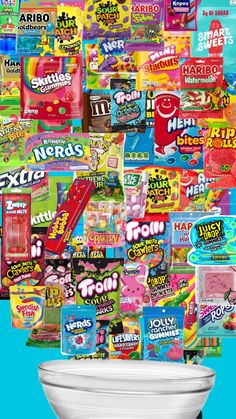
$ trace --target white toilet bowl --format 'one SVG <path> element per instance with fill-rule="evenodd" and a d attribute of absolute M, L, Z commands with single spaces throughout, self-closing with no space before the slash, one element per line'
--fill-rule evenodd
<path fill-rule="evenodd" d="M 205 403 L 215 380 L 215 374 L 213 370 L 200 366 L 171 363 L 144 361 L 53 361 L 44 363 L 39 366 L 39 376 L 48 400 L 59 419 L 94 419 L 98 418 L 121 419 L 195 419 Z"/>

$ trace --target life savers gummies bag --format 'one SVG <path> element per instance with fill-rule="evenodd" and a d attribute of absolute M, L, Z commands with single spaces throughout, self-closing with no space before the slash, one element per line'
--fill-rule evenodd
<path fill-rule="evenodd" d="M 184 307 L 144 307 L 143 311 L 144 345 L 144 359 L 153 361 L 184 362 L 183 333 L 184 311 Z"/>
<path fill-rule="evenodd" d="M 21 117 L 27 119 L 75 119 L 82 118 L 82 54 L 72 57 L 25 57 L 21 58 Z"/>

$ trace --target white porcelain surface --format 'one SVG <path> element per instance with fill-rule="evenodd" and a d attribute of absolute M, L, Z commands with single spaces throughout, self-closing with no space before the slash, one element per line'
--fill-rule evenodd
<path fill-rule="evenodd" d="M 213 370 L 203 367 L 172 363 L 139 361 L 53 361 L 39 365 L 39 376 L 48 400 L 59 419 L 94 419 L 98 418 L 123 419 L 195 419 L 202 408 L 214 383 L 215 375 Z"/>

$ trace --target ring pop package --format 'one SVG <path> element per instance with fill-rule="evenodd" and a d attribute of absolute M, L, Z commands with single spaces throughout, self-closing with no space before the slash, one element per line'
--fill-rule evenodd
<path fill-rule="evenodd" d="M 166 216 L 160 214 L 155 220 L 146 218 L 144 219 L 129 219 L 126 226 L 125 245 L 125 264 L 127 271 L 134 263 L 136 264 L 145 265 L 148 269 L 147 283 L 151 291 L 151 296 L 152 304 L 155 304 L 161 288 L 165 288 L 168 281 L 168 270 L 170 259 L 170 226 Z M 133 286 L 138 288 L 137 281 L 135 281 Z M 142 289 L 140 293 L 143 293 Z"/>
<path fill-rule="evenodd" d="M 82 57 L 80 53 L 74 57 L 21 57 L 21 117 L 27 119 L 45 119 L 49 120 L 56 119 L 78 119 L 82 118 Z"/>
<path fill-rule="evenodd" d="M 223 118 L 223 100 L 222 96 L 223 74 L 223 58 L 210 58 L 189 58 L 186 60 L 182 60 L 180 67 L 181 93 L 180 104 L 180 116 L 184 118 L 194 117 L 195 118 L 202 118 L 206 117 L 211 118 Z"/>
<path fill-rule="evenodd" d="M 130 13 L 131 5 L 131 0 L 128 0 L 125 2 L 121 0 L 112 0 L 106 3 L 100 0 L 86 0 L 85 5 L 85 13 L 83 33 L 83 39 L 106 38 L 123 38 L 130 37 L 131 33 L 130 27 L 131 27 Z"/>
<path fill-rule="evenodd" d="M 12 316 L 12 327 L 22 329 L 27 329 L 38 328 L 43 325 L 44 309 L 45 295 L 45 287 L 41 286 L 37 287 L 31 286 L 23 286 L 15 285 L 10 287 L 10 304 Z"/>
<path fill-rule="evenodd" d="M 133 360 L 137 360 L 141 359 L 141 333 L 140 320 L 137 318 L 125 318 L 123 319 L 115 319 L 110 322 L 109 329 L 109 358 L 113 360 L 114 359 Z"/>
<path fill-rule="evenodd" d="M 227 337 L 236 337 L 236 307 L 231 305 L 232 306 L 218 305 L 200 305 L 198 315 L 198 337 Z"/>
<path fill-rule="evenodd" d="M 57 18 L 55 34 L 56 35 L 55 46 L 55 56 L 69 56 L 78 54 L 82 47 L 83 12 L 84 6 L 83 2 L 77 1 L 72 1 L 64 0 L 57 4 Z"/>
<path fill-rule="evenodd" d="M 61 309 L 61 353 L 64 355 L 88 355 L 92 354 L 96 352 L 96 311 L 95 307 L 91 306 L 83 306 L 72 305 L 68 306 L 63 306 Z"/>
<path fill-rule="evenodd" d="M 125 265 L 123 271 L 121 279 L 121 287 L 120 308 L 121 314 L 125 313 L 130 315 L 134 314 L 142 314 L 142 307 L 146 305 L 149 306 L 151 305 L 151 296 L 150 289 L 147 282 L 148 274 L 148 268 L 143 264 L 135 264 L 131 264 Z"/>
<path fill-rule="evenodd" d="M 137 170 L 134 169 L 124 170 L 124 184 L 126 201 L 126 205 L 127 217 L 139 218 L 143 218 L 145 214 L 146 202 L 148 185 L 149 173 L 145 171 L 141 173 Z"/>
<path fill-rule="evenodd" d="M 215 266 L 203 267 L 197 267 L 197 289 L 198 303 L 204 305 L 236 305 L 236 269 L 231 266 Z"/>
<path fill-rule="evenodd" d="M 152 50 L 164 48 L 164 44 L 162 34 L 162 26 L 163 4 L 163 0 L 146 0 L 144 5 L 140 0 L 133 0 L 131 8 L 131 32 L 132 30 L 131 38 L 126 41 L 126 48 L 133 51 L 138 50 Z"/>
<path fill-rule="evenodd" d="M 21 261 L 22 260 L 30 260 L 31 256 L 31 189 L 9 189 L 3 189 L 2 202 L 2 244 L 2 255 L 3 259 L 12 261 L 13 260 Z"/>
<path fill-rule="evenodd" d="M 205 175 L 210 177 L 217 178 L 215 177 L 223 178 L 220 183 L 217 182 L 218 187 L 226 188 L 235 187 L 236 185 L 236 151 L 235 147 L 236 135 L 236 128 L 219 128 L 215 127 L 209 129 L 206 134 L 206 137 L 204 147 L 204 171 Z"/>
<path fill-rule="evenodd" d="M 130 79 L 128 80 L 124 79 L 110 79 L 111 93 L 111 117 L 112 129 L 115 131 L 136 130 L 141 131 L 145 131 L 145 118 L 146 114 L 145 110 L 146 100 L 146 93 L 136 90 L 136 79 Z"/>
<path fill-rule="evenodd" d="M 76 280 L 76 303 L 79 304 L 91 305 L 96 306 L 96 310 L 97 320 L 110 320 L 119 317 L 120 305 L 120 282 L 123 266 L 123 259 L 114 259 L 100 258 L 102 259 L 85 258 L 81 259 L 73 258 L 72 262 L 74 279 Z"/>
<path fill-rule="evenodd" d="M 144 339 L 143 343 L 144 349 L 144 360 L 178 362 L 184 362 L 183 334 L 184 312 L 184 307 L 144 307 L 143 312 L 143 327 Z"/>
<path fill-rule="evenodd" d="M 164 15 L 165 31 L 197 31 L 197 14 L 198 0 L 188 0 L 183 2 L 179 1 L 171 0 L 164 0 L 165 16 Z"/>
<path fill-rule="evenodd" d="M 181 173 L 181 169 L 177 168 L 172 169 L 159 167 L 155 166 L 145 166 L 143 169 L 149 173 L 149 180 L 146 203 L 146 214 L 150 214 L 165 213 L 172 211 L 176 211 L 179 209 L 180 201 L 180 189 Z"/>
<path fill-rule="evenodd" d="M 199 265 L 236 265 L 236 242 L 235 238 L 236 234 L 236 216 L 217 216 L 213 215 L 200 218 L 192 227 L 190 233 L 190 238 L 193 248 L 188 255 L 188 263 L 194 266 Z"/>
<path fill-rule="evenodd" d="M 171 235 L 171 272 L 177 273 L 178 271 L 182 272 L 186 272 L 188 270 L 192 271 L 194 269 L 188 265 L 187 260 L 188 254 L 192 247 L 190 240 L 190 231 L 194 223 L 208 213 L 196 212 L 174 212 L 169 214 L 170 225 Z"/>

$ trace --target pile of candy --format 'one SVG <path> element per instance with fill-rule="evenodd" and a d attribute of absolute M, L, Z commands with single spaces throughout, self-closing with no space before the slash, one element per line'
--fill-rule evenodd
<path fill-rule="evenodd" d="M 233 71 L 235 64 L 236 27 L 235 23 L 236 1 L 192 0 L 81 0 L 0 0 L 0 194 L 2 219 L 0 299 L 10 299 L 13 327 L 30 330 L 27 346 L 61 348 L 62 354 L 79 359 L 91 358 L 134 359 L 200 363 L 205 356 L 221 356 L 222 337 L 236 337 L 236 75 Z"/>

